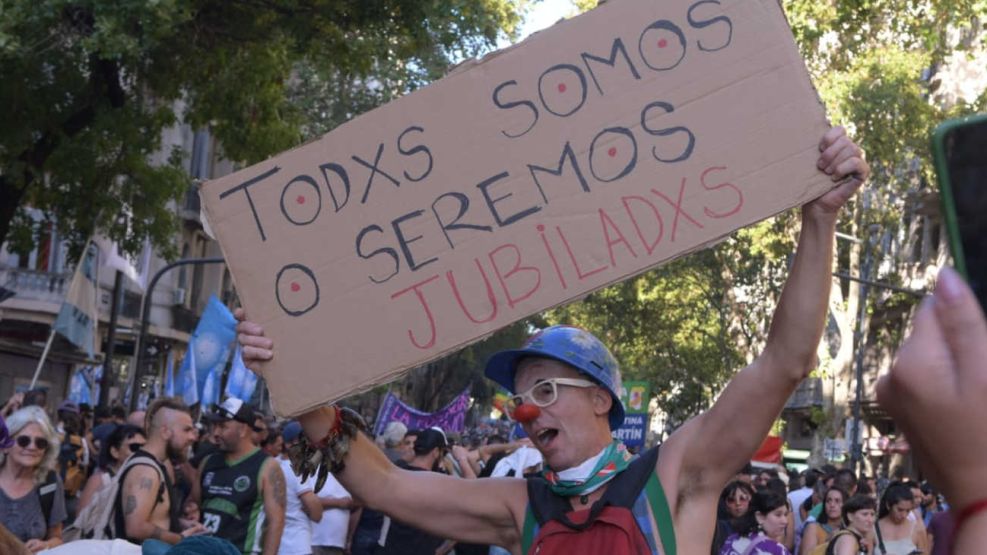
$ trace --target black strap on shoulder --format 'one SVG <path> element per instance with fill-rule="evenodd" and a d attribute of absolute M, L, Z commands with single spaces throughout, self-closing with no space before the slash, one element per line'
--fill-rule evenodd
<path fill-rule="evenodd" d="M 44 517 L 46 530 L 50 525 L 50 520 L 56 494 L 58 489 L 57 485 L 58 477 L 56 472 L 52 470 L 47 473 L 44 483 L 38 490 L 39 499 Z"/>
<path fill-rule="evenodd" d="M 875 521 L 875 528 L 878 541 L 879 547 L 883 555 L 887 553 L 886 547 L 885 547 L 882 535 L 880 528 L 879 521 Z"/>
<path fill-rule="evenodd" d="M 568 527 L 577 530 L 588 528 L 606 506 L 632 507 L 643 490 L 649 478 L 655 471 L 659 450 L 657 445 L 632 461 L 628 467 L 609 482 L 603 496 L 591 508 L 589 517 L 581 526 L 571 522 L 566 515 L 572 508 L 567 498 L 553 493 L 547 481 L 540 476 L 527 479 L 529 503 L 536 521 L 540 525 L 555 519 Z"/>
<path fill-rule="evenodd" d="M 164 499 L 164 492 L 169 490 L 168 479 L 168 475 L 165 468 L 161 465 L 153 455 L 142 450 L 139 450 L 132 455 L 128 465 L 119 476 L 119 486 L 114 501 L 113 518 L 118 537 L 129 540 L 132 539 L 126 534 L 126 530 L 122 506 L 122 502 L 125 479 L 130 470 L 137 466 L 151 466 L 157 469 L 163 478 L 159 484 L 158 493 L 154 504 L 152 510 Z M 139 461 L 135 459 L 146 459 L 146 461 Z"/>

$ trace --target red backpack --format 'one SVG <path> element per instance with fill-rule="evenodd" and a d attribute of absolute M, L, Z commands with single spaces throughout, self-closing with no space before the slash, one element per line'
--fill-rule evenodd
<path fill-rule="evenodd" d="M 522 540 L 522 553 L 540 555 L 598 553 L 613 555 L 635 554 L 644 555 L 659 554 L 676 555 L 676 545 L 671 515 L 665 494 L 655 471 L 659 450 L 655 447 L 636 459 L 622 472 L 610 481 L 604 494 L 591 508 L 573 511 L 567 499 L 552 492 L 547 482 L 541 477 L 529 478 L 527 482 L 529 501 L 525 519 Z M 661 552 L 656 542 L 659 536 L 661 543 Z"/>

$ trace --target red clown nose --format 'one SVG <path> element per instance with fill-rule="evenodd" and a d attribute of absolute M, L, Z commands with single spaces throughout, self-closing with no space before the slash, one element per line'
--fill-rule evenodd
<path fill-rule="evenodd" d="M 514 410 L 513 416 L 515 420 L 521 423 L 527 423 L 536 419 L 540 414 L 540 409 L 536 405 L 528 403 L 523 403 Z"/>

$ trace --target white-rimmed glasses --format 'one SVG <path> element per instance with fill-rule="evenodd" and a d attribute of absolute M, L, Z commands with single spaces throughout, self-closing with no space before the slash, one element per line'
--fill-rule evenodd
<path fill-rule="evenodd" d="M 526 391 L 512 396 L 508 399 L 507 406 L 510 415 L 520 405 L 527 401 L 539 407 L 546 407 L 554 403 L 558 397 L 558 386 L 561 385 L 584 388 L 589 387 L 595 387 L 597 384 L 591 381 L 582 379 L 560 378 L 552 378 L 537 383 Z"/>

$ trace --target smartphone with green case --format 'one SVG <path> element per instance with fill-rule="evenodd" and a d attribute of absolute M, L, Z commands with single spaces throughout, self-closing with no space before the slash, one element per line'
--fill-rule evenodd
<path fill-rule="evenodd" d="M 943 217 L 956 269 L 967 279 L 983 308 L 987 311 L 987 113 L 947 121 L 939 125 L 933 134 L 932 149 L 935 168 L 940 188 Z"/>

